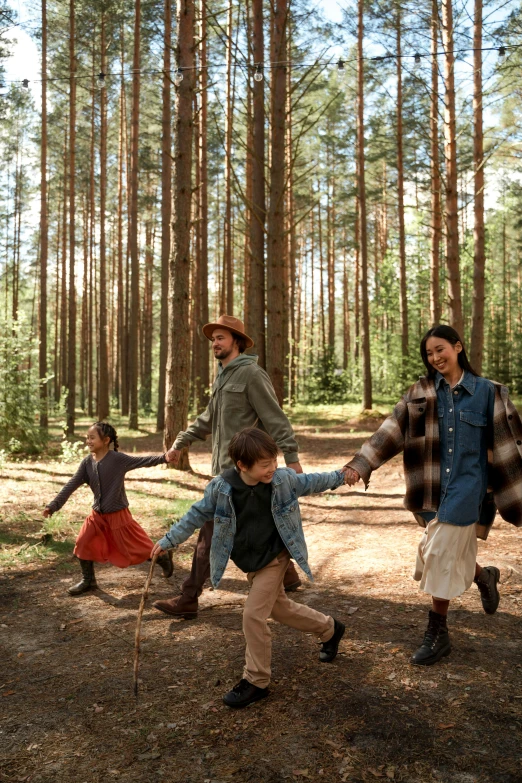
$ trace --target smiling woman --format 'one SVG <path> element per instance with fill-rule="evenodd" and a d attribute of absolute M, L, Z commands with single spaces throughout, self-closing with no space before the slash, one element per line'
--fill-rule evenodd
<path fill-rule="evenodd" d="M 480 591 L 484 612 L 494 614 L 501 599 L 497 588 L 501 573 L 494 565 L 483 568 L 477 563 L 477 536 L 486 537 L 495 515 L 495 503 L 504 518 L 518 526 L 522 526 L 522 424 L 505 387 L 478 376 L 469 363 L 462 339 L 451 326 L 437 325 L 428 330 L 421 342 L 419 350 L 428 374 L 411 387 L 379 429 L 362 447 L 348 466 L 348 483 L 354 484 L 361 478 L 368 484 L 372 472 L 397 453 L 403 450 L 406 487 L 405 505 L 425 528 L 419 547 L 413 576 L 420 584 L 420 589 L 432 596 L 432 609 L 423 642 L 410 660 L 413 664 L 430 666 L 451 653 L 451 646 L 446 621 L 450 600 L 464 593 L 474 580 Z M 488 473 L 488 449 L 492 455 Z M 487 493 L 491 483 L 494 493 Z"/>

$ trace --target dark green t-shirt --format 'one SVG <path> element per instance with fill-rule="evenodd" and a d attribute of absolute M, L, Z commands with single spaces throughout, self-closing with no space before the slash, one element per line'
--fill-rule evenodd
<path fill-rule="evenodd" d="M 231 557 L 236 566 L 246 573 L 261 570 L 286 548 L 277 530 L 272 513 L 271 503 L 272 499 L 272 485 L 261 482 L 254 486 L 247 485 L 241 478 L 236 469 L 227 469 L 220 475 L 232 486 L 232 502 L 236 516 L 236 531 Z"/>

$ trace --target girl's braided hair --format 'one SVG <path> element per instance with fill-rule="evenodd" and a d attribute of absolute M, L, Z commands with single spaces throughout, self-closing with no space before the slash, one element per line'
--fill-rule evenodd
<path fill-rule="evenodd" d="M 117 433 L 115 429 L 112 425 L 107 422 L 103 422 L 99 421 L 101 422 L 97 422 L 93 425 L 96 429 L 101 438 L 110 437 L 109 445 L 110 447 L 110 443 L 114 443 L 114 451 L 118 451 L 119 446 Z"/>

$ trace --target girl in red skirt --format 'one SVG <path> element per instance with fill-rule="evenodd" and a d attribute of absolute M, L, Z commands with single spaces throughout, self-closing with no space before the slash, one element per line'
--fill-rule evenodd
<path fill-rule="evenodd" d="M 79 559 L 83 579 L 67 591 L 72 595 L 78 595 L 97 587 L 94 571 L 94 562 L 111 564 L 123 568 L 149 560 L 154 543 L 130 513 L 124 487 L 125 474 L 131 470 L 159 465 L 170 461 L 170 452 L 156 456 L 144 457 L 132 456 L 118 452 L 118 440 L 116 430 L 106 422 L 97 422 L 90 427 L 87 434 L 86 444 L 92 454 L 84 458 L 75 474 L 43 512 L 44 517 L 49 517 L 61 508 L 76 489 L 86 483 L 93 490 L 94 500 L 91 514 L 85 519 L 75 544 L 74 555 Z M 171 576 L 173 569 L 171 552 L 157 559 L 165 578 Z M 110 449 L 111 442 L 115 448 Z"/>

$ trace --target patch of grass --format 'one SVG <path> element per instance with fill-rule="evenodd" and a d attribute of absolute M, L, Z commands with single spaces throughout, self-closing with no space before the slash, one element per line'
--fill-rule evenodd
<path fill-rule="evenodd" d="M 43 541 L 36 541 L 32 538 L 28 540 L 26 536 L 5 531 L 0 531 L 0 568 L 20 567 L 36 561 L 45 562 L 68 557 L 72 554 L 74 544 L 72 540 L 57 541 L 53 538 Z"/>
<path fill-rule="evenodd" d="M 389 415 L 396 401 L 389 398 L 377 397 L 374 401 L 374 408 L 368 412 L 362 412 L 360 401 L 350 400 L 343 404 L 331 405 L 307 405 L 299 404 L 285 410 L 293 425 L 325 427 L 342 424 L 350 420 L 358 419 L 363 422 L 369 418 L 378 418 Z"/>
<path fill-rule="evenodd" d="M 178 500 L 169 501 L 168 507 L 162 508 L 156 508 L 154 512 L 154 516 L 165 521 L 169 521 L 169 525 L 172 524 L 172 520 L 181 518 L 186 513 L 193 503 L 194 501 L 190 499 L 176 499 Z"/>

